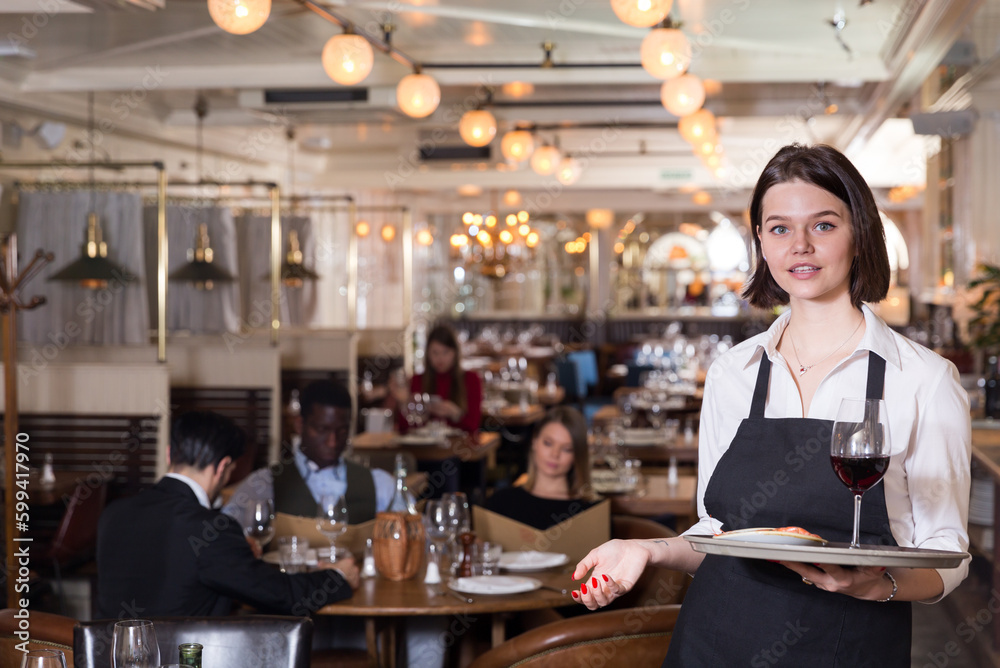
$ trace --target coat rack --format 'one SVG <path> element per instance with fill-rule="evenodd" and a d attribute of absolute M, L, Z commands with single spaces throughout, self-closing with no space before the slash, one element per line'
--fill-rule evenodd
<path fill-rule="evenodd" d="M 53 260 L 53 254 L 38 250 L 23 272 L 18 276 L 16 235 L 11 234 L 4 241 L 0 250 L 0 317 L 2 333 L 5 403 L 4 419 L 5 453 L 5 492 L 4 496 L 6 537 L 6 607 L 14 607 L 17 574 L 16 547 L 21 544 L 18 535 L 21 531 L 15 521 L 16 499 L 16 484 L 18 418 L 16 328 L 16 311 L 33 309 L 45 303 L 44 297 L 33 297 L 25 303 L 19 295 L 20 288 L 35 276 L 45 265 Z"/>

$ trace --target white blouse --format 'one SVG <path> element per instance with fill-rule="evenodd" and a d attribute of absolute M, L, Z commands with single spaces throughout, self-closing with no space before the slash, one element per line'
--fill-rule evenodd
<path fill-rule="evenodd" d="M 965 552 L 969 545 L 967 522 L 970 492 L 971 428 L 968 396 L 960 384 L 955 365 L 922 346 L 894 332 L 866 306 L 862 306 L 867 329 L 857 348 L 821 381 L 810 405 L 809 417 L 834 421 L 842 396 L 863 396 L 867 381 L 868 350 L 886 359 L 885 394 L 891 434 L 891 462 L 884 479 L 886 506 L 893 535 L 898 545 Z M 704 492 L 717 464 L 730 445 L 742 420 L 748 417 L 761 354 L 766 353 L 773 363 L 765 412 L 765 418 L 803 417 L 801 400 L 790 366 L 776 348 L 791 315 L 787 311 L 765 332 L 739 344 L 717 360 L 708 370 L 700 422 L 698 501 L 699 522 L 684 533 L 707 535 L 721 531 L 721 522 L 707 516 L 704 503 Z M 938 570 L 944 585 L 944 597 L 966 577 L 969 563 L 966 559 L 959 568 Z"/>

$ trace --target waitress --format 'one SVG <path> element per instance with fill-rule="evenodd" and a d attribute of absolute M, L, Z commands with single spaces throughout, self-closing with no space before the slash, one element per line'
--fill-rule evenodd
<path fill-rule="evenodd" d="M 969 405 L 953 364 L 893 331 L 862 302 L 880 302 L 888 291 L 890 272 L 882 224 L 870 189 L 848 159 L 831 147 L 790 145 L 780 150 L 763 170 L 749 205 L 757 266 L 743 294 L 754 307 L 791 306 L 768 330 L 733 348 L 708 370 L 700 431 L 698 523 L 686 533 L 701 535 L 752 527 L 799 526 L 832 541 L 850 541 L 853 523 L 852 493 L 835 476 L 828 457 L 832 423 L 843 397 L 885 399 L 892 437 L 892 458 L 882 483 L 865 493 L 861 521 L 862 543 L 966 551 L 971 447 Z M 576 567 L 574 579 L 595 571 L 573 596 L 592 610 L 605 605 L 629 590 L 649 563 L 697 574 L 684 602 L 664 666 L 686 667 L 751 665 L 910 666 L 911 602 L 937 603 L 967 575 L 967 562 L 955 569 L 887 569 L 741 559 L 696 553 L 682 537 L 665 540 L 611 541 L 593 550 Z"/>

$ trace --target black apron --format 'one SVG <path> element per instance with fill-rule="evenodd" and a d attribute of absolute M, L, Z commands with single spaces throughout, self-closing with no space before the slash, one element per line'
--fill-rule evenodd
<path fill-rule="evenodd" d="M 805 584 L 799 575 L 785 567 L 769 561 L 706 555 L 684 600 L 664 667 L 701 667 L 760 666 L 905 668 L 910 666 L 911 616 L 910 603 L 865 601 Z M 830 464 L 831 420 L 800 418 L 767 419 L 763 416 L 772 364 L 765 353 L 761 359 L 749 417 L 743 420 L 727 452 L 721 457 L 705 491 L 706 513 L 723 523 L 723 531 L 755 527 L 799 526 L 832 541 L 850 542 L 853 528 L 853 494 L 839 481 Z M 861 543 L 895 545 L 886 511 L 884 485 L 877 485 L 863 495 L 860 535 Z M 867 398 L 883 398 L 885 360 L 869 351 Z"/>

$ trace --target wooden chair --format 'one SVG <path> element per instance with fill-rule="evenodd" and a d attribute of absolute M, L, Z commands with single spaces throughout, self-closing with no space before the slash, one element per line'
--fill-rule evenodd
<path fill-rule="evenodd" d="M 665 657 L 680 608 L 679 604 L 597 612 L 551 623 L 531 630 L 507 641 L 483 654 L 471 664 L 470 668 L 560 668 L 583 665 L 627 666 L 631 668 L 658 668 Z"/>
<path fill-rule="evenodd" d="M 161 654 L 161 663 L 175 663 L 178 657 L 177 648 L 180 643 L 194 642 L 203 644 L 203 664 L 215 668 L 245 668 L 249 666 L 266 666 L 270 668 L 309 668 L 313 627 L 313 621 L 308 617 L 249 615 L 250 616 L 151 618 Z M 111 642 L 115 620 L 106 619 L 80 623 L 76 628 L 73 643 L 76 665 L 80 668 L 105 668 L 111 664 Z"/>
<path fill-rule="evenodd" d="M 29 649 L 52 649 L 62 651 L 66 658 L 67 668 L 74 668 L 73 640 L 74 628 L 78 621 L 69 617 L 31 610 L 29 611 L 30 635 Z M 16 646 L 23 641 L 14 634 L 20 630 L 20 620 L 15 617 L 17 611 L 13 609 L 2 609 L 0 613 L 0 666 L 9 666 L 16 667 L 20 665 L 23 654 Z"/>
<path fill-rule="evenodd" d="M 685 573 L 661 567 L 648 567 L 643 573 L 630 592 L 614 601 L 608 608 L 617 610 L 619 609 L 676 604 L 681 603 L 692 578 Z M 623 515 L 613 515 L 612 520 L 612 538 L 623 539 L 651 539 L 676 537 L 676 533 L 667 527 L 647 519 Z"/>

